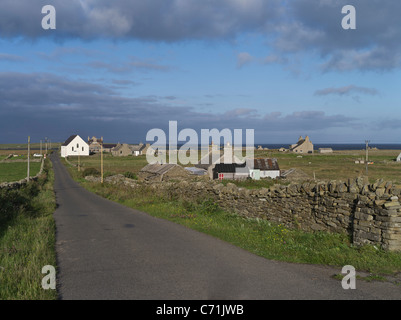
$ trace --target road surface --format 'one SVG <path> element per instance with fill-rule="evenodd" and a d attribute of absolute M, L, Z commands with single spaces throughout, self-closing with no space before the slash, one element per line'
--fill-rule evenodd
<path fill-rule="evenodd" d="M 54 214 L 56 225 L 56 248 L 58 268 L 57 285 L 60 299 L 81 299 L 200 300 L 211 300 L 322 299 L 401 299 L 401 287 L 388 282 L 375 282 L 357 281 L 355 290 L 343 290 L 340 281 L 330 278 L 335 274 L 341 273 L 341 268 L 295 264 L 273 261 L 257 256 L 223 241 L 165 220 L 160 219 L 102 198 L 86 190 L 73 181 L 57 156 L 53 154 L 52 158 L 55 175 L 55 190 L 58 206 Z"/>

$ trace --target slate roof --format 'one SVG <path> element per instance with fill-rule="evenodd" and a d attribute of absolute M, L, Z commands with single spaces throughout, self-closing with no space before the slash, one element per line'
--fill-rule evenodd
<path fill-rule="evenodd" d="M 219 163 L 221 164 L 216 164 L 216 165 L 213 170 L 214 172 L 223 173 L 235 173 L 237 168 L 246 168 L 246 163 L 241 164 L 237 164 L 235 163 L 231 164 Z"/>
<path fill-rule="evenodd" d="M 103 148 L 109 149 L 113 148 L 117 146 L 117 144 L 103 144 Z"/>
<path fill-rule="evenodd" d="M 72 135 L 61 145 L 64 146 L 68 146 L 74 138 L 78 136 L 79 135 Z"/>
<path fill-rule="evenodd" d="M 290 150 L 292 150 L 303 144 L 305 141 L 305 139 L 302 139 L 298 141 L 294 146 L 290 147 Z"/>
<path fill-rule="evenodd" d="M 145 149 L 146 145 L 129 145 L 129 148 L 133 151 L 143 151 L 141 150 Z"/>

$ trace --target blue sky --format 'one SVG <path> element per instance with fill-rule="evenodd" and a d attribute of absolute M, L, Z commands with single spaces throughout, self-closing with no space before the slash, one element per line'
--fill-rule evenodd
<path fill-rule="evenodd" d="M 401 82 L 401 25 L 399 21 L 400 3 L 394 1 L 284 0 L 163 0 L 131 1 L 125 0 L 17 1 L 5 0 L 0 3 L 0 143 L 23 142 L 29 134 L 34 142 L 49 136 L 54 141 L 64 141 L 71 134 L 103 136 L 107 142 L 145 142 L 146 133 L 153 128 L 167 129 L 169 120 L 176 120 L 180 129 L 255 129 L 255 143 L 294 143 L 300 135 L 309 135 L 313 143 L 363 143 L 367 138 L 373 143 L 399 143 L 401 134 L 400 88 Z M 343 30 L 341 8 L 348 4 L 356 6 L 357 30 Z M 43 30 L 41 8 L 50 3 L 56 8 L 56 30 Z"/>

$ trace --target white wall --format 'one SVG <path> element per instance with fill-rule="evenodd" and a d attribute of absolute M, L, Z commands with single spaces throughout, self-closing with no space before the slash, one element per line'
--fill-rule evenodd
<path fill-rule="evenodd" d="M 260 174 L 260 178 L 265 178 L 269 177 L 273 179 L 274 179 L 280 176 L 280 170 L 270 170 L 262 171 L 261 169 Z"/>
<path fill-rule="evenodd" d="M 72 156 L 89 156 L 89 146 L 81 137 L 77 136 L 66 146 L 62 146 L 61 149 L 61 157 Z"/>

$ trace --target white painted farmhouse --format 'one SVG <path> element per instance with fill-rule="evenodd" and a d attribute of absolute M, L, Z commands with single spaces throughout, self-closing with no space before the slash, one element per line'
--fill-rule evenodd
<path fill-rule="evenodd" d="M 61 149 L 61 157 L 66 158 L 64 157 L 71 156 L 89 156 L 89 145 L 78 135 L 72 135 L 62 144 Z"/>

